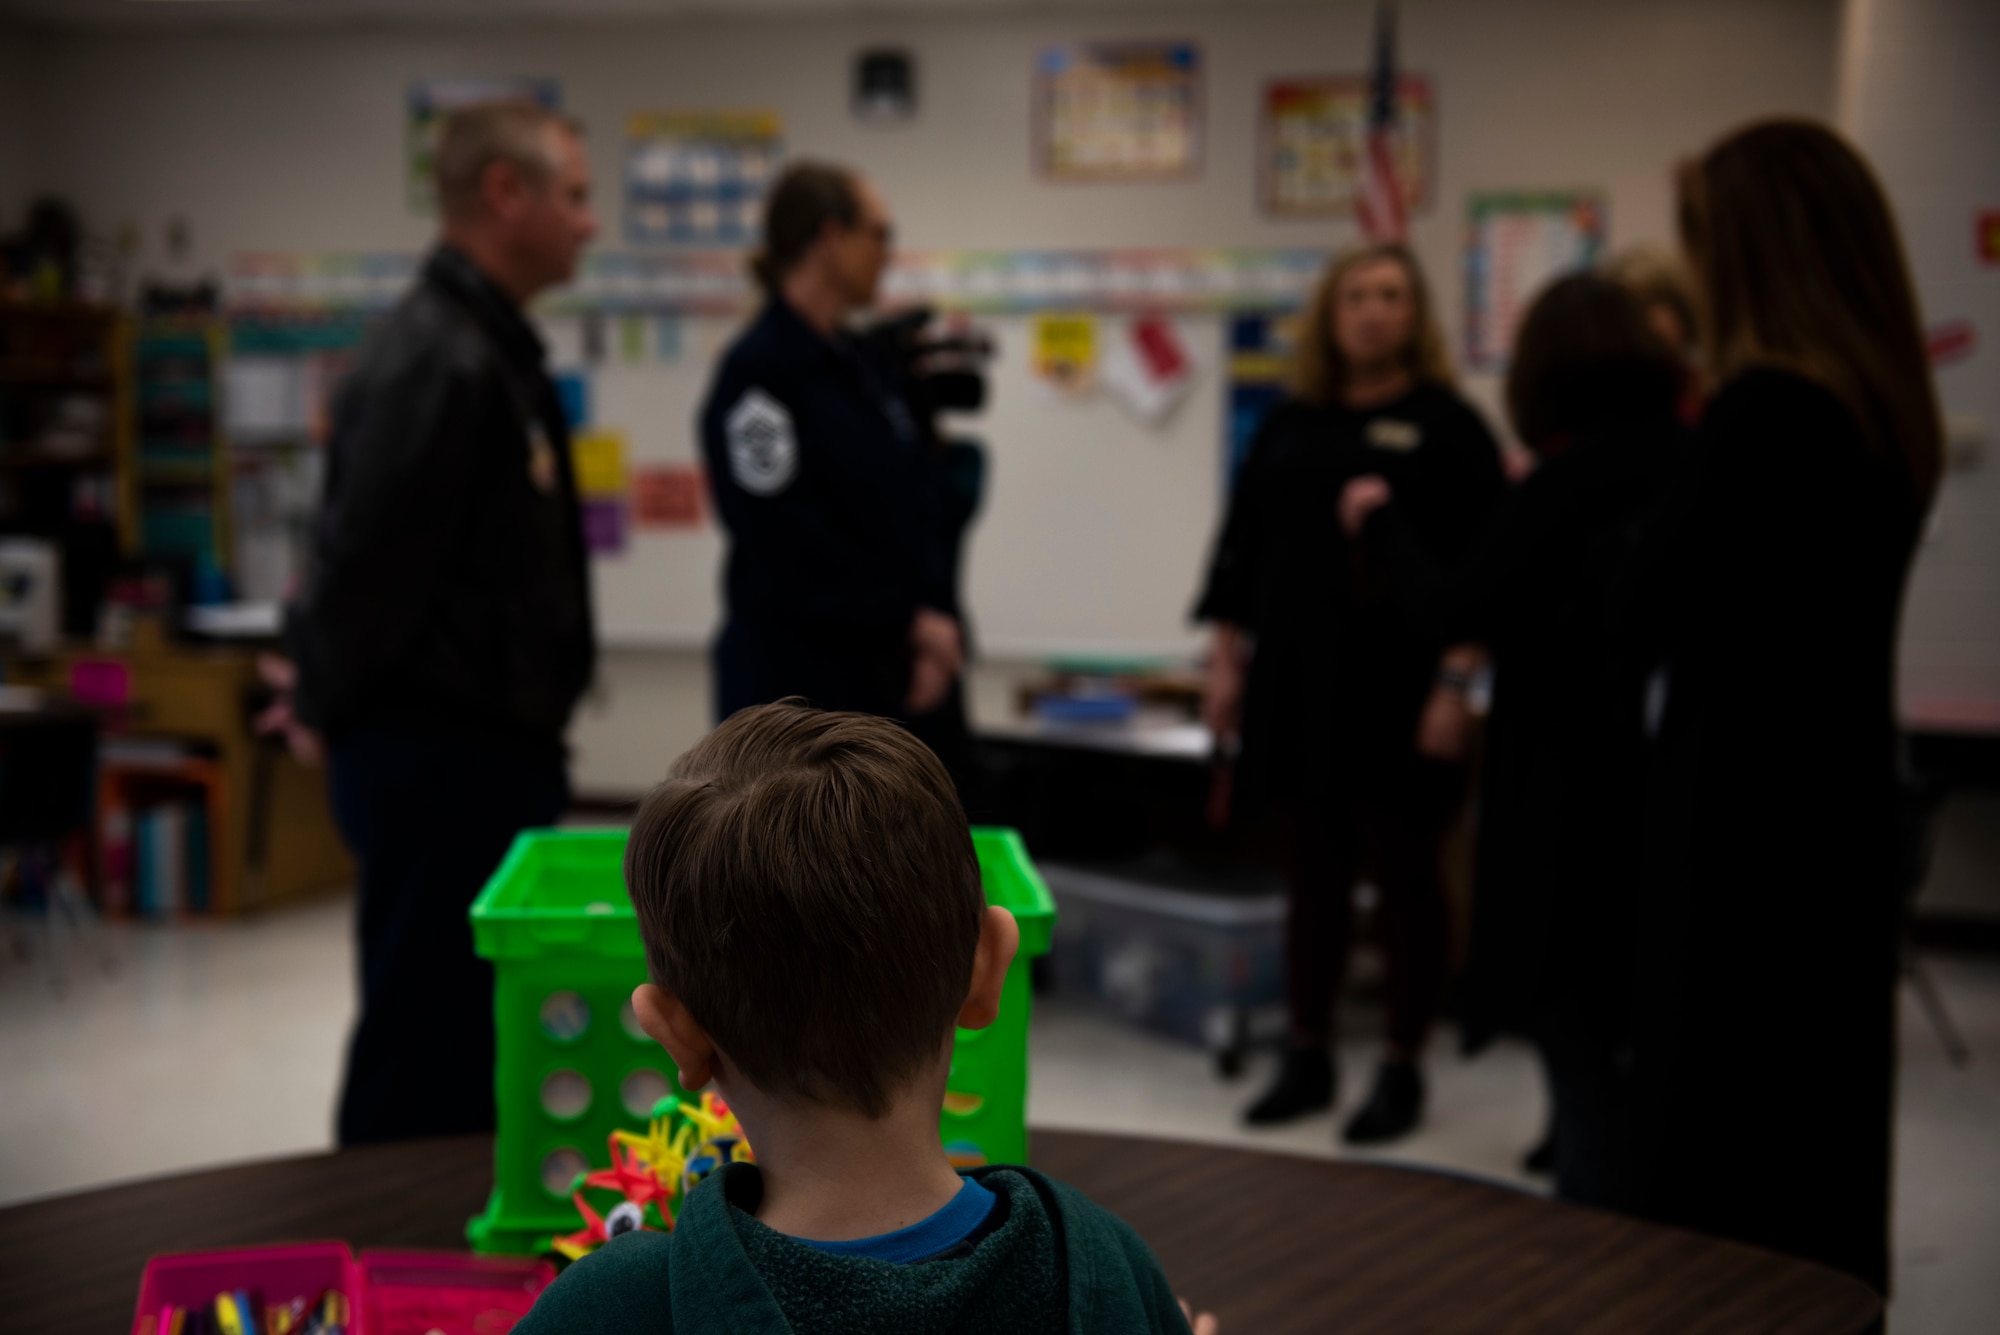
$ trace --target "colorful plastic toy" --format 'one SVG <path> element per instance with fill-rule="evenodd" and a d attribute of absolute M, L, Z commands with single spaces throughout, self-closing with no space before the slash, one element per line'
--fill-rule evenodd
<path fill-rule="evenodd" d="M 623 1146 L 651 1165 L 673 1150 L 680 1123 L 663 1128 L 656 1113 L 667 1097 L 705 1143 L 721 1149 L 709 1170 L 735 1155 L 701 1119 L 719 1114 L 680 1087 L 671 1063 L 630 1014 L 629 995 L 646 973 L 643 948 L 622 877 L 625 831 L 539 830 L 521 834 L 471 910 L 476 948 L 495 967 L 496 1103 L 495 1185 L 486 1209 L 467 1226 L 475 1251 L 532 1255 L 548 1251 L 561 1238 L 588 1249 L 629 1199 L 600 1217 L 577 1198 L 594 1173 L 616 1173 L 615 1146 Z M 1025 1160 L 1030 959 L 1048 952 L 1054 904 L 1015 830 L 974 827 L 972 837 L 988 902 L 1010 908 L 1021 927 L 1021 949 L 1009 972 L 995 1025 L 958 1034 L 939 1128 L 948 1155 L 959 1168 Z M 681 1167 L 683 1192 L 698 1153 Z"/>
<path fill-rule="evenodd" d="M 608 1146 L 612 1167 L 578 1177 L 570 1197 L 586 1225 L 582 1230 L 554 1239 L 553 1249 L 574 1261 L 621 1233 L 646 1227 L 671 1232 L 677 1220 L 677 1202 L 700 1181 L 727 1163 L 754 1159 L 734 1114 L 711 1092 L 703 1092 L 698 1103 L 689 1104 L 672 1095 L 659 1101 L 645 1135 L 622 1130 L 611 1133 Z M 583 1194 L 586 1189 L 613 1190 L 620 1195 L 619 1203 L 600 1216 Z"/>

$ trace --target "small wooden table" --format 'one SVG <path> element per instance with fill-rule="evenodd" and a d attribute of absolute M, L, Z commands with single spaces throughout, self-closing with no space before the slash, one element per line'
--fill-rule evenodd
<path fill-rule="evenodd" d="M 1220 1316 L 1226 1335 L 1401 1332 L 1860 1332 L 1878 1328 L 1884 1311 L 1879 1296 L 1859 1281 L 1826 1268 L 1750 1247 L 1579 1208 L 1444 1173 L 1110 1136 L 1036 1131 L 1030 1152 L 1037 1168 L 1075 1185 L 1132 1224 L 1154 1246 L 1177 1290 Z M 105 1335 L 129 1330 L 142 1266 L 150 1253 L 340 1237 L 357 1246 L 463 1249 L 463 1223 L 483 1204 L 491 1179 L 491 1139 L 470 1137 L 352 1150 L 201 1172 L 55 1198 L 0 1211 L 0 1322 L 7 1330 Z"/>

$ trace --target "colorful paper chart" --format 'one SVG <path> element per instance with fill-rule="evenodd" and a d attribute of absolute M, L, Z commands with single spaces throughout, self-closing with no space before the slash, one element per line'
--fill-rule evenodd
<path fill-rule="evenodd" d="M 1088 388 L 1093 382 L 1098 360 L 1098 321 L 1089 314 L 1043 314 L 1034 319 L 1031 332 L 1032 370 L 1037 377 L 1059 390 L 1077 392 Z"/>
<path fill-rule="evenodd" d="M 779 115 L 770 111 L 641 113 L 630 118 L 627 129 L 625 232 L 631 243 L 706 246 L 749 244 L 758 234 L 763 193 L 777 173 L 782 156 Z"/>
<path fill-rule="evenodd" d="M 636 467 L 633 472 L 632 519 L 635 528 L 648 529 L 688 528 L 698 526 L 703 520 L 704 475 L 700 467 L 691 463 Z"/>
<path fill-rule="evenodd" d="M 501 77 L 432 79 L 415 82 L 408 89 L 406 128 L 406 178 L 409 207 L 424 215 L 435 212 L 436 196 L 434 174 L 435 154 L 442 122 L 452 111 L 478 104 L 498 102 L 531 102 L 552 110 L 560 108 L 560 84 L 549 78 L 509 76 Z"/>
<path fill-rule="evenodd" d="M 1365 77 L 1282 80 L 1266 86 L 1260 137 L 1260 194 L 1264 209 L 1273 215 L 1291 217 L 1352 216 L 1360 188 L 1367 141 L 1370 84 Z M 1408 73 L 1398 77 L 1396 159 L 1409 213 L 1428 207 L 1432 199 L 1435 167 L 1436 105 L 1429 77 Z"/>
<path fill-rule="evenodd" d="M 1605 246 L 1606 208 L 1603 195 L 1597 191 L 1480 193 L 1471 197 L 1466 257 L 1465 362 L 1469 370 L 1495 372 L 1505 369 L 1520 319 L 1540 289 L 1555 277 L 1594 265 Z"/>
<path fill-rule="evenodd" d="M 1975 218 L 1975 249 L 1978 258 L 1983 265 L 2000 265 L 2000 209 L 1980 211 Z"/>
<path fill-rule="evenodd" d="M 576 432 L 571 443 L 578 493 L 586 498 L 623 497 L 627 490 L 626 441 L 622 432 L 598 428 Z"/>
<path fill-rule="evenodd" d="M 1202 102 L 1200 49 L 1189 41 L 1146 41 L 1053 46 L 1043 49 L 1037 65 L 1036 152 L 1039 171 L 1054 179 L 1085 180 L 1171 179 L 1193 175 L 1200 166 Z"/>
<path fill-rule="evenodd" d="M 626 548 L 626 506 L 624 498 L 584 498 L 579 505 L 585 549 L 592 554 L 610 556 L 622 554 Z"/>

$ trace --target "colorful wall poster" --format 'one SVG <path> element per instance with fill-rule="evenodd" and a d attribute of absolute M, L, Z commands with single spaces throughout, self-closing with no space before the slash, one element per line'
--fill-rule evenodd
<path fill-rule="evenodd" d="M 1098 334 L 1096 317 L 1085 314 L 1047 314 L 1035 317 L 1031 325 L 1031 365 L 1034 375 L 1045 384 L 1059 391 L 1073 394 L 1085 392 L 1094 386 L 1098 359 Z"/>
<path fill-rule="evenodd" d="M 1109 391 L 1144 423 L 1155 426 L 1166 420 L 1194 384 L 1196 368 L 1193 355 L 1172 320 L 1158 312 L 1146 312 L 1114 324 L 1107 335 L 1101 361 L 1101 380 Z"/>
<path fill-rule="evenodd" d="M 1977 327 L 1969 319 L 1955 318 L 1932 324 L 1926 331 L 1926 347 L 1930 364 L 1935 367 L 1946 366 L 1969 360 L 1977 350 L 1979 341 Z"/>
<path fill-rule="evenodd" d="M 628 485 L 626 440 L 622 432 L 600 428 L 577 430 L 571 441 L 572 458 L 581 509 L 586 549 L 594 554 L 615 555 L 624 552 Z"/>
<path fill-rule="evenodd" d="M 625 228 L 627 240 L 636 244 L 739 246 L 749 244 L 758 235 L 762 197 L 768 184 L 775 178 L 782 158 L 781 118 L 772 111 L 642 112 L 627 120 L 627 139 Z"/>
<path fill-rule="evenodd" d="M 698 527 L 703 520 L 705 479 L 701 466 L 693 464 L 663 464 L 634 468 L 632 476 L 632 517 L 636 529 L 672 529 Z"/>
<path fill-rule="evenodd" d="M 598 428 L 578 431 L 571 442 L 577 486 L 580 495 L 587 497 L 622 496 L 627 489 L 626 442 L 622 432 Z"/>
<path fill-rule="evenodd" d="M 1470 198 L 1466 255 L 1465 362 L 1468 370 L 1496 373 L 1506 368 L 1519 320 L 1536 294 L 1551 279 L 1596 264 L 1606 242 L 1606 207 L 1602 193 L 1592 191 L 1477 193 Z"/>
<path fill-rule="evenodd" d="M 531 102 L 552 110 L 560 107 L 560 85 L 553 78 L 507 77 L 433 79 L 417 81 L 408 88 L 406 128 L 406 192 L 411 209 L 426 215 L 436 212 L 436 195 L 434 176 L 435 153 L 443 119 L 451 112 L 468 106 L 496 102 Z"/>
<path fill-rule="evenodd" d="M 1975 248 L 1977 257 L 1982 264 L 1987 266 L 2000 265 L 2000 209 L 1981 210 L 1975 218 Z"/>
<path fill-rule="evenodd" d="M 585 497 L 580 502 L 580 513 L 585 549 L 594 556 L 620 556 L 626 551 L 626 506 L 623 498 Z"/>
<path fill-rule="evenodd" d="M 1260 195 L 1265 212 L 1282 217 L 1352 216 L 1355 212 L 1366 156 L 1371 82 L 1363 76 L 1284 80 L 1266 85 L 1262 114 L 1259 151 Z M 1404 184 L 1406 213 L 1413 215 L 1433 201 L 1436 154 L 1436 102 L 1428 76 L 1404 73 L 1397 80 L 1397 179 Z"/>
<path fill-rule="evenodd" d="M 1035 148 L 1039 171 L 1058 180 L 1128 180 L 1169 179 L 1193 175 L 1200 167 L 1202 102 L 1200 49 L 1192 43 L 1171 41 L 1135 41 L 1054 46 L 1043 49 L 1037 65 Z"/>

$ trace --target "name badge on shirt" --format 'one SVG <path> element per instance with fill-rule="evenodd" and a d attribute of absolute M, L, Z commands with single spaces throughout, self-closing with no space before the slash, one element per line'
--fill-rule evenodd
<path fill-rule="evenodd" d="M 531 421 L 527 428 L 529 442 L 528 463 L 528 477 L 537 490 L 546 495 L 554 494 L 558 485 L 558 459 L 545 428 L 539 421 Z"/>
<path fill-rule="evenodd" d="M 1365 432 L 1367 444 L 1375 448 L 1401 453 L 1413 452 L 1422 442 L 1421 428 L 1415 423 L 1393 418 L 1377 418 L 1369 423 Z"/>

